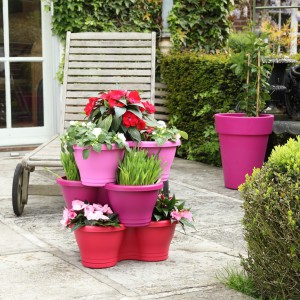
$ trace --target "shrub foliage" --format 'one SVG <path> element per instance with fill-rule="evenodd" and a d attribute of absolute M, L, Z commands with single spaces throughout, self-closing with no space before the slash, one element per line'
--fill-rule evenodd
<path fill-rule="evenodd" d="M 161 62 L 161 71 L 163 80 L 167 85 L 168 90 L 167 101 L 171 118 L 170 122 L 178 128 L 185 131 L 189 134 L 189 141 L 183 141 L 178 153 L 181 157 L 185 157 L 191 160 L 195 160 L 216 165 L 221 165 L 219 149 L 218 138 L 214 128 L 214 114 L 217 112 L 227 112 L 235 107 L 242 85 L 230 68 L 227 56 L 223 55 L 212 55 L 189 53 L 174 53 L 162 57 Z"/>
<path fill-rule="evenodd" d="M 300 179 L 300 136 L 296 139 L 290 139 L 284 146 L 276 146 L 272 152 L 267 163 L 260 169 L 256 169 L 251 177 L 248 176 L 245 183 L 240 188 L 244 202 L 245 215 L 243 221 L 245 236 L 248 246 L 248 257 L 243 259 L 242 263 L 245 269 L 254 281 L 256 287 L 264 298 L 289 299 L 299 299 L 300 291 Z"/>

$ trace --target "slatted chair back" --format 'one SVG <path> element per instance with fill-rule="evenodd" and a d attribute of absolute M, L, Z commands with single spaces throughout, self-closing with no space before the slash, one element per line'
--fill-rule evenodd
<path fill-rule="evenodd" d="M 100 32 L 94 33 L 90 32 L 74 33 L 68 32 L 66 40 L 66 50 L 65 59 L 62 110 L 61 108 L 62 116 L 61 133 L 69 125 L 70 120 L 84 120 L 83 109 L 87 102 L 89 97 L 97 96 L 100 92 L 114 89 L 139 90 L 142 100 L 148 100 L 154 104 L 155 84 L 155 47 L 156 36 L 155 32 L 151 33 L 119 32 Z"/>

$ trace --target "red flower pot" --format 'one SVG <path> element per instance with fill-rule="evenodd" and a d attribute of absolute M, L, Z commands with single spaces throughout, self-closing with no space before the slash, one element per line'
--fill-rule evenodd
<path fill-rule="evenodd" d="M 68 180 L 65 176 L 61 178 L 57 178 L 56 182 L 61 186 L 62 193 L 66 204 L 67 209 L 71 209 L 72 207 L 72 201 L 74 200 L 78 200 L 87 201 L 90 203 L 97 203 L 98 201 L 98 188 L 96 187 L 92 187 L 83 185 L 80 181 L 74 181 Z"/>
<path fill-rule="evenodd" d="M 163 182 L 151 185 L 135 186 L 131 186 L 119 185 L 112 183 L 107 184 L 105 188 L 107 191 L 109 202 L 114 212 L 118 214 L 121 223 L 128 227 L 146 226 L 150 223 L 152 214 L 157 198 L 159 191 L 163 186 Z"/>
<path fill-rule="evenodd" d="M 145 261 L 159 261 L 166 260 L 168 257 L 170 244 L 174 235 L 175 229 L 177 222 L 172 223 L 167 220 L 162 221 L 152 221 L 148 226 L 131 228 L 126 228 L 123 241 L 121 247 L 120 251 L 119 260 L 124 260 L 129 259 Z"/>
<path fill-rule="evenodd" d="M 120 248 L 124 234 L 125 226 L 121 224 L 121 227 L 109 227 L 87 226 L 82 227 L 74 232 L 76 240 L 78 245 L 83 266 L 91 268 L 106 268 L 114 266 L 118 261 L 119 254 Z"/>

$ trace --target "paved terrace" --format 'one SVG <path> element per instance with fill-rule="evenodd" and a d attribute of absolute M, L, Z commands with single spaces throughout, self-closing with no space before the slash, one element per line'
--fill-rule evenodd
<path fill-rule="evenodd" d="M 16 164 L 20 161 L 20 157 L 14 158 L 6 157 L 2 153 L 0 160 L 0 299 L 31 299 L 123 299 L 189 299 L 251 299 L 225 287 L 218 282 L 216 275 L 226 267 L 239 265 L 239 254 L 246 254 L 246 249 L 240 221 L 243 213 L 241 208 L 242 202 L 238 192 L 223 188 L 222 169 L 198 163 L 175 158 L 170 177 L 170 188 L 177 198 L 185 200 L 188 207 L 192 207 L 194 212 L 196 231 L 188 228 L 186 236 L 178 225 L 170 249 L 168 261 L 158 262 L 122 261 L 114 267 L 106 269 L 85 269 L 81 264 L 78 250 L 74 235 L 67 230 L 62 229 L 60 224 L 64 203 L 62 196 L 29 196 L 29 200 L 22 217 L 15 217 L 12 209 L 11 198 L 12 179 Z M 31 183 L 54 183 L 54 178 L 46 171 L 41 169 L 34 172 L 31 177 Z"/>

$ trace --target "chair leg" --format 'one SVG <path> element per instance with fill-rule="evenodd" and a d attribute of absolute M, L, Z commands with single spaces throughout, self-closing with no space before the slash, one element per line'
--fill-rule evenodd
<path fill-rule="evenodd" d="M 23 212 L 24 208 L 28 201 L 28 187 L 29 183 L 30 173 L 31 170 L 24 168 L 22 164 L 21 163 L 17 164 L 14 174 L 12 189 L 12 203 L 14 212 L 17 216 L 21 216 Z"/>

